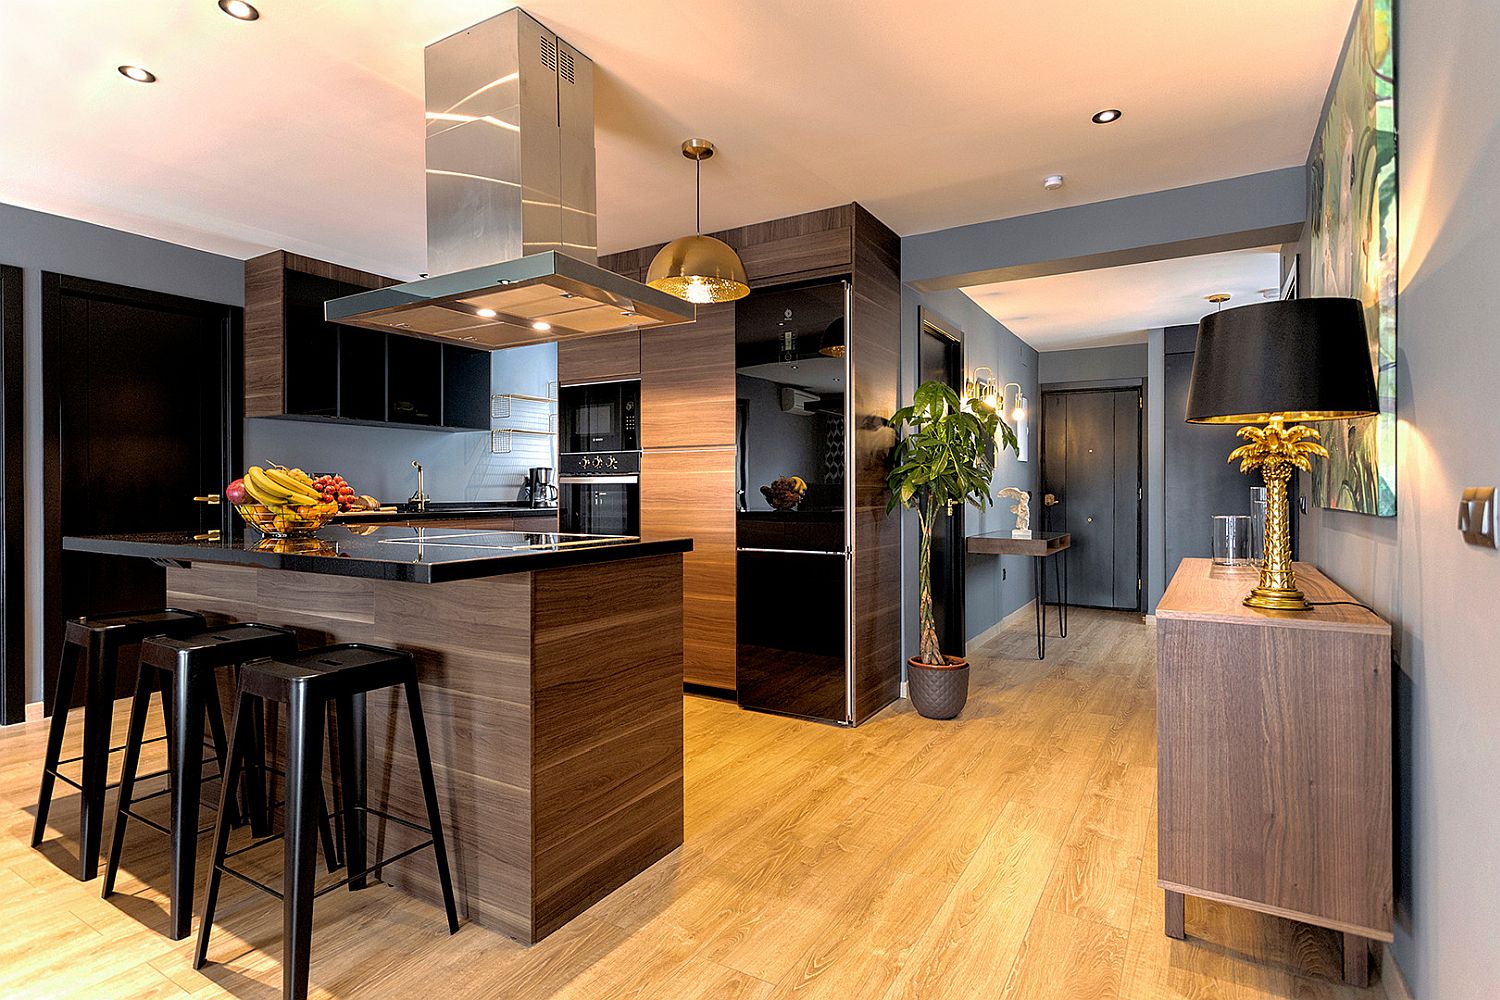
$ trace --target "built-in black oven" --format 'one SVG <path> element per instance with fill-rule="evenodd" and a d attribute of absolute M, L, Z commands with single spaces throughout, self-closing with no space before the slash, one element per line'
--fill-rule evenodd
<path fill-rule="evenodd" d="M 560 452 L 564 454 L 623 453 L 640 451 L 639 423 L 640 380 L 626 380 L 564 386 L 560 388 L 559 406 L 560 428 Z"/>
<path fill-rule="evenodd" d="M 561 531 L 568 533 L 638 536 L 640 530 L 639 511 L 639 487 L 640 451 L 562 454 L 558 484 Z"/>

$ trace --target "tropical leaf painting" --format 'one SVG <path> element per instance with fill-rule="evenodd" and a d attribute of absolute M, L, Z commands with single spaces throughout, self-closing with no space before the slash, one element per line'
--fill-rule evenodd
<path fill-rule="evenodd" d="M 1315 150 L 1309 177 L 1311 236 L 1310 293 L 1357 297 L 1364 302 L 1381 412 L 1374 418 L 1319 424 L 1330 457 L 1313 465 L 1313 496 L 1320 507 L 1391 517 L 1396 511 L 1397 157 L 1396 153 L 1393 0 L 1361 0 L 1351 42 L 1337 71 L 1330 105 Z"/>

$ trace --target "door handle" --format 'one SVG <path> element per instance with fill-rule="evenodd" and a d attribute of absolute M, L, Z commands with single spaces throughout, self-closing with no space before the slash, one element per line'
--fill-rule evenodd
<path fill-rule="evenodd" d="M 221 496 L 218 494 L 212 494 L 208 495 L 196 496 L 192 498 L 194 501 L 204 503 L 210 505 L 219 505 L 221 502 Z"/>
<path fill-rule="evenodd" d="M 198 541 L 221 541 L 221 533 L 219 529 L 212 529 L 207 532 L 193 535 L 193 540 Z"/>
<path fill-rule="evenodd" d="M 1045 493 L 1043 500 L 1043 505 L 1049 507 L 1054 506 L 1061 502 L 1060 499 L 1051 493 Z"/>

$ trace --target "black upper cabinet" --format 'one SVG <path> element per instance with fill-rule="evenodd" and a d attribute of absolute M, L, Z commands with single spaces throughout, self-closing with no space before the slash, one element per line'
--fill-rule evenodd
<path fill-rule="evenodd" d="M 285 415 L 303 418 L 318 418 L 467 430 L 489 430 L 490 357 L 487 351 L 327 323 L 323 318 L 323 303 L 329 299 L 361 291 L 363 287 L 322 276 L 290 270 L 284 271 L 284 359 Z"/>
<path fill-rule="evenodd" d="M 396 423 L 436 426 L 442 425 L 442 345 L 437 342 L 392 335 L 388 340 L 387 372 L 388 378 L 387 419 Z"/>
<path fill-rule="evenodd" d="M 442 347 L 443 367 L 443 423 L 449 427 L 489 430 L 490 424 L 491 352 L 445 343 Z"/>
<path fill-rule="evenodd" d="M 339 364 L 341 328 L 323 320 L 323 304 L 329 298 L 359 291 L 358 287 L 323 277 L 289 271 L 285 281 L 285 388 L 286 410 L 289 415 L 338 416 L 337 383 L 332 376 Z"/>
<path fill-rule="evenodd" d="M 340 331 L 338 370 L 339 416 L 349 420 L 380 421 L 385 419 L 387 404 L 387 337 L 385 333 L 354 328 L 345 328 Z"/>

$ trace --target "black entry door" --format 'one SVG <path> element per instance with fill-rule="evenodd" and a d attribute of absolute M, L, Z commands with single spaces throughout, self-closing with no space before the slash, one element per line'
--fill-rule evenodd
<path fill-rule="evenodd" d="M 1043 518 L 1047 531 L 1067 531 L 1073 536 L 1069 559 L 1069 603 L 1078 605 L 1114 609 L 1140 609 L 1140 461 L 1141 393 L 1139 388 L 1043 392 Z"/>
<path fill-rule="evenodd" d="M 964 508 L 961 504 L 947 517 L 939 516 L 933 530 L 931 562 L 933 609 L 941 648 L 950 655 L 964 655 L 966 651 L 964 539 Z M 925 319 L 919 343 L 919 382 L 940 381 L 962 394 L 964 370 L 961 341 L 955 331 L 942 328 Z"/>
<path fill-rule="evenodd" d="M 43 274 L 44 393 L 49 397 L 46 456 L 49 491 L 44 570 L 47 702 L 50 710 L 63 620 L 74 616 L 161 606 L 165 600 L 165 570 L 144 560 L 60 551 L 62 535 L 229 530 L 230 507 L 194 499 L 220 494 L 239 464 L 238 310 L 233 307 L 50 274 Z M 120 688 L 132 683 L 131 671 L 121 670 Z"/>

